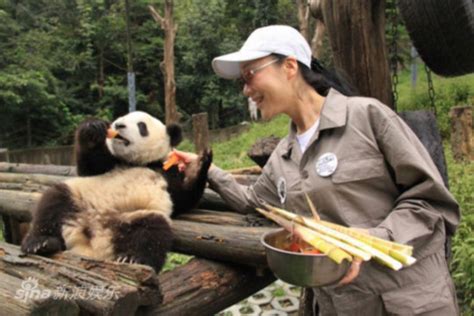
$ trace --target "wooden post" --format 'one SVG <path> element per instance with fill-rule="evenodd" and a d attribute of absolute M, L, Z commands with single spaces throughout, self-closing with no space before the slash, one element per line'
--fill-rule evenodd
<path fill-rule="evenodd" d="M 451 126 L 451 144 L 452 148 L 453 156 L 456 161 L 469 160 L 474 160 L 474 153 L 473 146 L 474 148 L 472 133 L 472 106 L 461 106 L 459 107 L 453 107 L 450 112 Z"/>
<path fill-rule="evenodd" d="M 209 136 L 208 121 L 208 117 L 207 113 L 200 113 L 196 114 L 192 114 L 193 133 L 193 137 L 196 152 L 199 153 L 208 148 L 209 148 Z"/>
<path fill-rule="evenodd" d="M 336 67 L 344 71 L 351 80 L 357 87 L 361 95 L 373 97 L 378 99 L 389 106 L 393 107 L 391 88 L 391 82 L 385 38 L 385 1 L 377 0 L 347 0 L 341 1 L 321 0 L 321 9 L 324 21 L 334 56 L 334 63 Z"/>

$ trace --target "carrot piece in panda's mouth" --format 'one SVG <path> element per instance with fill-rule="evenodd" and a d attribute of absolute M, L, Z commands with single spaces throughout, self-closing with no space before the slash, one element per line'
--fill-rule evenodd
<path fill-rule="evenodd" d="M 163 165 L 163 170 L 167 171 L 170 168 L 175 165 L 177 165 L 182 161 L 184 161 L 184 158 L 182 157 L 174 151 L 173 151 Z"/>
<path fill-rule="evenodd" d="M 118 131 L 115 130 L 111 128 L 107 129 L 107 135 L 106 137 L 111 139 L 116 137 L 119 134 Z"/>

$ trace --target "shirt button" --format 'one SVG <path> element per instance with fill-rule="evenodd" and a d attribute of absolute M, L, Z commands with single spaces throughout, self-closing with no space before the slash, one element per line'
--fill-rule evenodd
<path fill-rule="evenodd" d="M 304 179 L 307 179 L 309 175 L 307 170 L 302 170 L 300 174 L 302 175 L 300 176 Z"/>

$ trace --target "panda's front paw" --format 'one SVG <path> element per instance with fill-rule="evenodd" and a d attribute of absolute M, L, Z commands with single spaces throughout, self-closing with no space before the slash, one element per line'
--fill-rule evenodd
<path fill-rule="evenodd" d="M 40 236 L 32 235 L 28 235 L 23 242 L 21 246 L 21 250 L 26 253 L 31 254 L 46 255 L 55 253 L 64 250 L 63 243 L 61 239 L 57 237 L 38 235 Z"/>
<path fill-rule="evenodd" d="M 77 134 L 78 136 L 78 140 L 81 145 L 86 147 L 91 148 L 99 144 L 101 145 L 105 142 L 107 135 L 107 130 L 110 124 L 103 120 L 97 119 L 90 119 L 83 122 L 78 128 Z"/>
<path fill-rule="evenodd" d="M 201 172 L 205 173 L 206 175 L 208 170 L 211 165 L 213 158 L 213 153 L 211 149 L 205 149 L 199 156 L 200 168 Z"/>

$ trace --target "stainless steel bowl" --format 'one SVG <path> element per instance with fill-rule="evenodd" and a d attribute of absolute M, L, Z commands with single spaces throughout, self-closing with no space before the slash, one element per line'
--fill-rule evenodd
<path fill-rule="evenodd" d="M 340 264 L 338 264 L 324 254 L 305 254 L 282 250 L 289 245 L 289 239 L 290 233 L 283 229 L 279 229 L 267 233 L 262 236 L 261 241 L 266 250 L 267 261 L 270 268 L 278 278 L 288 283 L 299 286 L 308 287 L 316 287 L 333 284 L 337 283 L 346 273 L 351 263 L 345 260 Z"/>

